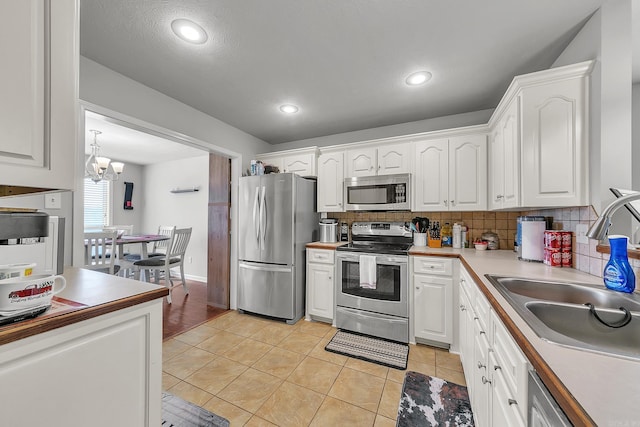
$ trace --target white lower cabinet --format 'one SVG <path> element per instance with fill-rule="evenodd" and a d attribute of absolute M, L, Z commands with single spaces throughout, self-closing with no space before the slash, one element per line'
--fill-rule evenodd
<path fill-rule="evenodd" d="M 331 323 L 333 321 L 334 309 L 334 288 L 335 250 L 313 249 L 307 249 L 306 290 L 306 320 L 318 320 Z"/>
<path fill-rule="evenodd" d="M 445 258 L 425 257 L 412 257 L 412 283 L 414 300 L 413 307 L 413 314 L 414 334 L 415 338 L 450 345 L 453 341 L 453 260 Z"/>
<path fill-rule="evenodd" d="M 527 417 L 527 372 L 529 368 L 528 361 L 493 310 L 467 271 L 461 266 L 460 271 L 459 316 L 460 351 L 476 425 L 480 427 L 490 426 L 501 427 L 525 426 Z"/>
<path fill-rule="evenodd" d="M 162 298 L 75 323 L 0 346 L 0 381 L 5 385 L 0 391 L 0 400 L 4 409 L 0 418 L 0 425 L 17 427 L 110 425 L 125 426 L 159 426 L 161 421 L 162 359 Z"/>

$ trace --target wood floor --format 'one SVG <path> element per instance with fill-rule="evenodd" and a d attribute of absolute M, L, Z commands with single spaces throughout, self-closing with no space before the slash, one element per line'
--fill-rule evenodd
<path fill-rule="evenodd" d="M 178 286 L 172 290 L 172 304 L 168 304 L 165 297 L 163 307 L 163 341 L 198 326 L 209 320 L 226 312 L 227 310 L 211 307 L 207 305 L 207 288 L 205 283 L 190 280 L 186 280 L 189 291 L 189 295 L 185 295 L 182 286 Z"/>

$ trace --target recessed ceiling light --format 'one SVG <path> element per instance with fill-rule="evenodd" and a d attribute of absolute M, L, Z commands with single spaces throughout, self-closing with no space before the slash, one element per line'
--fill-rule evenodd
<path fill-rule="evenodd" d="M 192 21 L 185 19 L 177 19 L 171 22 L 171 28 L 177 36 L 186 41 L 195 44 L 200 44 L 205 43 L 208 38 L 207 34 L 203 28 L 199 25 Z"/>
<path fill-rule="evenodd" d="M 406 79 L 406 84 L 409 85 L 413 86 L 420 85 L 430 80 L 432 76 L 431 72 L 425 71 L 421 71 L 410 74 Z"/>
<path fill-rule="evenodd" d="M 299 111 L 299 109 L 297 106 L 290 104 L 285 104 L 280 106 L 280 110 L 284 113 L 291 114 L 295 113 Z"/>

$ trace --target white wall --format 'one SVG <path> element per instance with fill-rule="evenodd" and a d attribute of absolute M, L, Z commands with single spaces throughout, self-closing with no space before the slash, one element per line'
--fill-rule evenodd
<path fill-rule="evenodd" d="M 314 146 L 322 147 L 383 138 L 447 129 L 476 125 L 486 124 L 493 113 L 493 109 L 487 109 L 478 111 L 429 119 L 350 132 L 313 138 L 274 145 L 272 151 L 276 151 Z"/>
<path fill-rule="evenodd" d="M 111 224 L 116 225 L 134 225 L 134 233 L 139 233 L 146 232 L 144 225 L 142 207 L 140 203 L 144 196 L 145 189 L 144 182 L 144 166 L 128 163 L 125 162 L 124 170 L 117 181 L 112 183 L 112 205 L 113 207 Z M 134 182 L 132 197 L 133 210 L 124 210 L 124 204 L 125 182 Z M 116 158 L 112 161 L 118 161 Z"/>
<path fill-rule="evenodd" d="M 249 167 L 250 160 L 258 153 L 270 151 L 271 145 L 219 120 L 111 70 L 87 58 L 80 56 L 80 99 L 126 115 L 199 140 L 209 144 L 212 149 L 223 155 L 242 155 L 243 170 Z"/>
<path fill-rule="evenodd" d="M 137 199 L 137 207 L 141 208 L 143 215 L 144 233 L 155 233 L 159 225 L 174 225 L 179 228 L 192 227 L 192 236 L 186 253 L 185 272 L 192 279 L 206 281 L 207 273 L 208 203 L 209 161 L 208 153 L 201 156 L 146 166 L 143 173 L 145 185 L 144 190 Z M 198 186 L 200 191 L 174 194 L 169 191 L 175 188 L 184 188 Z"/>
<path fill-rule="evenodd" d="M 632 90 L 632 144 L 633 148 L 632 163 L 636 166 L 633 168 L 632 185 L 634 189 L 640 190 L 640 83 L 633 85 Z"/>

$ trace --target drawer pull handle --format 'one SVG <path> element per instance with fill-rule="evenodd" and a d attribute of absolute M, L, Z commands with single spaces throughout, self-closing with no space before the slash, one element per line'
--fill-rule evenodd
<path fill-rule="evenodd" d="M 485 376 L 482 376 L 482 383 L 485 384 L 492 384 L 492 381 L 487 379 Z"/>
<path fill-rule="evenodd" d="M 500 370 L 502 369 L 501 366 L 497 365 L 494 365 L 494 370 Z"/>
<path fill-rule="evenodd" d="M 479 332 L 480 335 L 487 333 L 485 331 L 481 330 Z"/>
<path fill-rule="evenodd" d="M 508 399 L 508 403 L 510 406 L 514 404 L 518 405 L 517 404 L 517 401 L 513 399 L 509 398 L 511 399 Z"/>
<path fill-rule="evenodd" d="M 479 361 L 477 365 L 478 369 L 481 369 L 486 367 L 486 365 L 485 365 L 480 362 Z"/>

